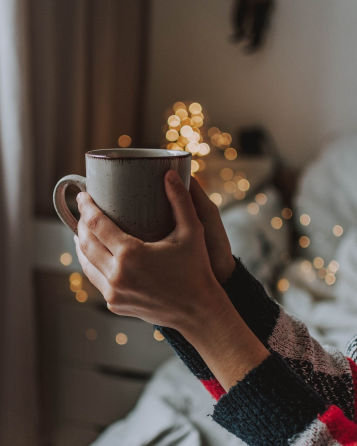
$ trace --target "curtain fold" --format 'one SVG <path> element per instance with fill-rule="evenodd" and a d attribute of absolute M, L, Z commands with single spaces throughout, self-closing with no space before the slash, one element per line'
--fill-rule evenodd
<path fill-rule="evenodd" d="M 31 271 L 32 233 L 32 155 L 33 151 L 28 97 L 29 69 L 27 10 L 28 4 L 27 0 L 0 0 L 0 164 L 1 172 L 0 207 L 1 212 L 0 233 L 1 252 L 0 275 L 0 328 L 1 332 L 0 345 L 1 352 L 0 373 L 0 442 L 2 446 L 38 445 L 38 413 L 35 328 L 35 318 L 32 295 Z"/>

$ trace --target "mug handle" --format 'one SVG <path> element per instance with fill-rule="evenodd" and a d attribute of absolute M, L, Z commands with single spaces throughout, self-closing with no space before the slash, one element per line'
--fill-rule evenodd
<path fill-rule="evenodd" d="M 73 185 L 77 187 L 80 191 L 85 192 L 86 190 L 86 178 L 82 176 L 78 175 L 67 175 L 58 181 L 54 189 L 53 196 L 53 201 L 55 209 L 58 215 L 64 224 L 77 235 L 77 228 L 78 222 L 74 216 L 69 209 L 65 197 L 65 191 L 69 185 Z"/>

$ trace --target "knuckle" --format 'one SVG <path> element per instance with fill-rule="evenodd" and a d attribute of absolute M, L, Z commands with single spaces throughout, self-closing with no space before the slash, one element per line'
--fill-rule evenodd
<path fill-rule="evenodd" d="M 133 239 L 129 241 L 128 241 L 124 247 L 123 248 L 121 254 L 121 261 L 125 263 L 133 261 L 133 262 L 139 260 L 140 257 L 142 253 L 142 244 L 139 240 Z"/>
<path fill-rule="evenodd" d="M 80 248 L 83 253 L 87 253 L 89 248 L 89 241 L 87 237 L 81 237 L 80 241 L 79 239 L 79 244 Z"/>
<path fill-rule="evenodd" d="M 102 214 L 99 212 L 97 212 L 89 216 L 88 217 L 86 220 L 87 227 L 92 231 L 95 231 L 101 223 L 102 219 Z"/>

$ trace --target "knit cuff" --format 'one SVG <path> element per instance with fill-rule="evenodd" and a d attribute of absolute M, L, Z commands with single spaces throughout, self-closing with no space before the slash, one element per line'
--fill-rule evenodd
<path fill-rule="evenodd" d="M 252 276 L 242 263 L 240 259 L 233 256 L 235 263 L 235 267 L 231 276 L 224 284 L 223 288 L 234 306 L 246 323 L 265 346 L 273 330 L 280 312 L 280 306 L 269 297 L 261 283 Z"/>
<path fill-rule="evenodd" d="M 227 394 L 221 397 L 214 409 L 213 419 L 229 431 L 250 445 L 259 446 L 287 444 L 289 439 L 300 432 L 316 418 L 319 414 L 324 412 L 326 408 L 324 401 L 289 368 L 279 356 L 273 353 L 256 368 L 249 372 L 244 379 L 231 388 Z"/>

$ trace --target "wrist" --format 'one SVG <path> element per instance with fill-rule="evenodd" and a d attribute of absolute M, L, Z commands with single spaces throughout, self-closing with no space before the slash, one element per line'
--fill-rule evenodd
<path fill-rule="evenodd" d="M 258 366 L 268 357 L 270 353 L 249 328 L 231 303 L 223 289 L 220 286 L 211 291 L 212 301 L 202 311 L 201 315 L 195 319 L 195 323 L 191 322 L 182 333 L 182 334 L 196 349 L 223 387 L 227 390 L 245 377 L 250 371 Z"/>

